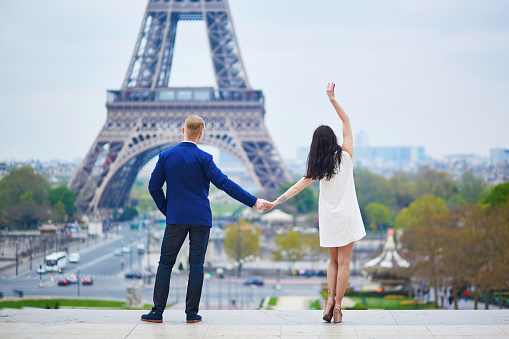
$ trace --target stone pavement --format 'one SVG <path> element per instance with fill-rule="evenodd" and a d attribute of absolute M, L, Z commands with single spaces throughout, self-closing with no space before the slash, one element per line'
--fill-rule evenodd
<path fill-rule="evenodd" d="M 377 310 L 359 311 L 344 311 L 344 322 L 340 324 L 325 323 L 321 319 L 322 311 L 202 311 L 203 322 L 194 324 L 186 324 L 184 311 L 165 311 L 164 322 L 160 324 L 140 322 L 140 317 L 145 311 L 133 310 L 119 311 L 115 310 L 65 309 L 52 310 L 36 309 L 25 309 L 19 310 L 5 309 L 0 311 L 0 338 L 97 338 L 101 339 L 118 338 L 283 338 L 426 338 L 509 338 L 509 310 L 456 311 L 442 310 L 398 311 Z"/>

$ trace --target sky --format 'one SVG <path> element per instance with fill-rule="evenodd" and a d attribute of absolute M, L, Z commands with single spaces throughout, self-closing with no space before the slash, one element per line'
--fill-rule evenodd
<path fill-rule="evenodd" d="M 509 2 L 505 0 L 476 1 L 466 0 L 366 0 L 354 1 L 332 0 L 230 0 L 229 5 L 243 62 L 251 88 L 263 91 L 265 98 L 265 123 L 281 156 L 286 159 L 296 158 L 296 148 L 309 146 L 313 130 L 320 124 L 329 124 L 341 136 L 341 124 L 325 94 L 326 82 L 335 81 L 337 99 L 349 114 L 354 134 L 363 131 L 368 134 L 370 146 L 423 146 L 427 155 L 437 159 L 452 154 L 477 154 L 488 157 L 490 148 L 509 148 Z M 66 161 L 85 156 L 106 120 L 106 90 L 120 88 L 132 54 L 147 2 L 143 0 L 0 0 L 0 160 L 58 159 Z M 170 86 L 215 86 L 204 21 L 179 23 Z"/>

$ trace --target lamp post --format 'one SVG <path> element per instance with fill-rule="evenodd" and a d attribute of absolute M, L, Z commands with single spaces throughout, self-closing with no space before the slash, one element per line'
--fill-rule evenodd
<path fill-rule="evenodd" d="M 77 289 L 78 297 L 80 297 L 80 268 L 78 265 L 77 270 Z"/>

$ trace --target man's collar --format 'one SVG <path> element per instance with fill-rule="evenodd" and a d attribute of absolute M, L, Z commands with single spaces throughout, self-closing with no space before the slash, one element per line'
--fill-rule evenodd
<path fill-rule="evenodd" d="M 187 140 L 183 140 L 182 143 L 191 143 L 195 145 L 197 145 L 195 142 Z"/>

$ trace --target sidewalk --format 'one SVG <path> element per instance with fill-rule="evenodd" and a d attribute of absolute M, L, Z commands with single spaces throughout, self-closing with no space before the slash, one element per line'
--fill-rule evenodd
<path fill-rule="evenodd" d="M 343 311 L 343 323 L 339 324 L 324 323 L 321 319 L 322 311 L 202 311 L 203 322 L 192 324 L 185 324 L 185 315 L 183 311 L 165 311 L 163 324 L 148 323 L 140 321 L 140 316 L 147 311 L 121 311 L 78 309 L 61 309 L 57 310 L 29 309 L 16 310 L 5 309 L 0 311 L 0 338 L 64 338 L 72 336 L 73 339 L 96 338 L 106 339 L 111 338 L 277 338 L 423 338 L 509 338 L 509 311 L 454 311 L 442 310 L 396 311 L 373 310 L 363 311 Z"/>

